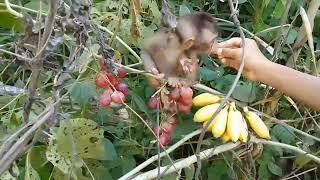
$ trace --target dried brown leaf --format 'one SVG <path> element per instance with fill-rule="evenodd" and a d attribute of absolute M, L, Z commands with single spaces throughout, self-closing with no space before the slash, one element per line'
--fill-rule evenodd
<path fill-rule="evenodd" d="M 132 36 L 135 41 L 137 41 L 137 40 L 141 35 L 140 28 L 139 30 L 140 24 L 140 19 L 141 5 L 140 0 L 131 0 L 130 6 L 132 14 L 132 22 L 130 31 Z"/>

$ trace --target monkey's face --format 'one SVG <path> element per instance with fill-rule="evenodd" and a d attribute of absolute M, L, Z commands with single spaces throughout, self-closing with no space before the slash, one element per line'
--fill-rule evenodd
<path fill-rule="evenodd" d="M 210 31 L 209 29 L 206 29 L 202 30 L 198 37 L 198 38 L 195 42 L 194 46 L 193 47 L 194 50 L 199 52 L 201 54 L 208 54 L 212 51 L 216 51 L 215 50 L 217 47 L 217 41 L 218 33 L 216 32 Z"/>

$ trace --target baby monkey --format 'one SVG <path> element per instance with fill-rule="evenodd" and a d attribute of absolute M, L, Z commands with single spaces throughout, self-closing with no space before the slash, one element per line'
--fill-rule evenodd
<path fill-rule="evenodd" d="M 196 12 L 191 14 L 183 16 L 179 19 L 176 28 L 170 28 L 162 27 L 151 37 L 145 41 L 144 48 L 141 53 L 141 57 L 143 61 L 145 70 L 148 72 L 152 73 L 160 78 L 164 77 L 168 79 L 168 84 L 174 87 L 189 86 L 196 82 L 198 71 L 199 55 L 208 55 L 216 46 L 216 39 L 218 35 L 216 21 L 210 14 L 202 12 Z M 156 78 L 149 78 L 149 84 L 153 87 L 157 89 L 162 85 Z"/>

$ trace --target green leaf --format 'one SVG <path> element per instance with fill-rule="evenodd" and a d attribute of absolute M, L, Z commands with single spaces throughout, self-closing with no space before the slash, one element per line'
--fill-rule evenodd
<path fill-rule="evenodd" d="M 126 139 L 126 140 L 115 143 L 116 149 L 118 150 L 118 154 L 125 155 L 143 155 L 143 150 L 141 146 L 140 146 L 138 142 L 134 141 L 135 140 Z M 127 150 L 130 149 L 130 151 Z"/>
<path fill-rule="evenodd" d="M 122 172 L 124 174 L 125 174 L 131 170 L 136 166 L 136 162 L 133 156 L 122 156 L 120 160 L 121 160 Z"/>
<path fill-rule="evenodd" d="M 268 179 L 273 175 L 269 172 L 268 168 L 268 165 L 266 164 L 262 164 L 259 166 L 258 173 L 259 179 Z"/>
<path fill-rule="evenodd" d="M 271 131 L 272 132 L 270 133 L 282 142 L 288 144 L 292 144 L 290 143 L 294 142 L 295 138 L 294 132 L 292 130 L 285 127 L 281 125 L 277 125 L 273 127 Z"/>
<path fill-rule="evenodd" d="M 68 173 L 71 167 L 75 167 L 80 168 L 83 164 L 83 159 L 89 158 L 101 160 L 107 160 L 107 152 L 105 146 L 103 142 L 103 135 L 104 131 L 98 125 L 98 124 L 91 120 L 82 118 L 78 118 L 76 119 L 72 119 L 60 122 L 60 127 L 52 131 L 53 135 L 49 140 L 49 145 L 46 154 L 47 159 L 55 166 L 60 169 L 64 173 Z"/>
<path fill-rule="evenodd" d="M 118 157 L 117 156 L 116 150 L 112 142 L 109 140 L 105 138 L 102 139 L 104 140 L 102 140 L 105 145 L 105 147 L 107 154 L 106 160 L 114 160 Z"/>
<path fill-rule="evenodd" d="M 216 83 L 215 88 L 218 90 L 224 92 L 222 93 L 226 93 L 230 88 L 233 83 L 236 76 L 237 75 L 226 74 L 228 75 L 223 76 L 220 78 L 216 80 Z"/>
<path fill-rule="evenodd" d="M 26 4 L 25 3 L 25 7 L 38 11 L 40 10 L 40 1 L 36 0 L 32 0 Z M 43 3 L 41 4 L 42 12 L 48 12 L 48 5 L 46 3 Z"/>
<path fill-rule="evenodd" d="M 281 176 L 282 176 L 282 170 L 277 164 L 270 162 L 268 164 L 268 168 L 272 174 L 273 173 L 274 175 Z"/>
<path fill-rule="evenodd" d="M 219 71 L 214 71 L 208 68 L 204 67 L 200 67 L 200 79 L 204 81 L 212 81 L 222 76 L 222 73 Z"/>
<path fill-rule="evenodd" d="M 100 124 L 100 125 L 104 125 L 112 118 L 114 111 L 113 109 L 109 108 L 107 110 L 103 108 L 99 108 L 98 112 L 96 113 L 94 117 L 94 121 Z"/>
<path fill-rule="evenodd" d="M 208 179 L 220 180 L 220 179 L 222 180 L 224 175 L 226 175 L 228 170 L 228 168 L 226 164 L 223 160 L 221 160 L 214 162 L 214 165 L 209 168 L 208 169 Z"/>
<path fill-rule="evenodd" d="M 152 19 L 155 24 L 160 24 L 161 20 L 161 12 L 160 12 L 156 1 L 154 0 L 145 0 L 150 2 L 149 7 L 152 13 L 153 17 Z"/>
<path fill-rule="evenodd" d="M 0 9 L 0 16 L 1 18 L 0 23 L 0 27 L 3 28 L 8 29 L 6 30 L 11 30 L 15 32 L 19 32 L 23 31 L 24 27 L 24 24 L 21 18 L 18 18 L 12 15 L 8 12 L 1 8 Z"/>
<path fill-rule="evenodd" d="M 31 150 L 29 152 L 27 156 L 28 156 L 30 164 L 32 167 L 38 174 L 41 180 L 42 179 L 50 179 L 50 172 L 47 170 L 50 168 L 46 158 L 46 146 L 33 146 Z"/>
<path fill-rule="evenodd" d="M 179 16 L 182 16 L 190 14 L 191 12 L 188 7 L 184 4 L 182 4 L 181 6 L 180 4 L 179 12 Z"/>
<path fill-rule="evenodd" d="M 287 38 L 287 43 L 289 44 L 293 44 L 296 38 L 297 38 L 298 32 L 296 29 L 293 28 L 289 30 Z"/>
<path fill-rule="evenodd" d="M 183 120 L 181 119 L 180 118 L 179 123 L 174 130 L 172 138 L 173 143 L 181 139 L 185 135 L 197 129 L 197 124 L 190 119 L 192 118 L 183 118 Z"/>
<path fill-rule="evenodd" d="M 285 9 L 285 2 L 282 1 L 284 0 L 278 0 L 274 10 L 273 15 L 278 19 L 280 19 Z"/>
<path fill-rule="evenodd" d="M 311 159 L 305 155 L 304 154 L 300 154 L 302 155 L 299 155 L 295 158 L 294 163 L 294 167 L 296 168 L 300 168 L 304 166 L 311 161 Z"/>
<path fill-rule="evenodd" d="M 149 119 L 153 119 L 146 104 L 142 98 L 132 91 L 129 91 L 130 94 L 132 99 L 138 107 L 139 110 L 145 113 L 146 113 L 146 114 L 148 118 Z"/>
<path fill-rule="evenodd" d="M 25 180 L 40 180 L 40 177 L 36 170 L 32 167 L 30 160 L 30 150 L 29 153 L 28 152 L 26 160 L 25 173 Z"/>
<path fill-rule="evenodd" d="M 184 169 L 185 175 L 185 179 L 188 180 L 192 180 L 194 176 L 195 172 L 195 168 L 193 164 L 191 164 L 191 165 L 185 168 Z"/>
<path fill-rule="evenodd" d="M 94 52 L 98 52 L 99 46 L 98 44 L 94 44 L 90 46 L 90 51 L 86 49 L 84 51 L 80 57 L 79 61 L 79 65 L 77 66 L 77 70 L 79 70 L 79 73 L 82 73 L 86 71 L 90 62 L 93 60 L 91 51 Z"/>
<path fill-rule="evenodd" d="M 247 82 L 239 81 L 232 94 L 232 97 L 240 101 L 250 103 L 256 100 L 257 87 L 252 84 L 252 83 Z"/>
<path fill-rule="evenodd" d="M 81 82 L 83 83 L 78 83 L 73 86 L 71 90 L 70 94 L 73 100 L 77 102 L 82 105 L 84 105 L 88 104 L 89 100 L 93 98 L 95 96 L 97 96 L 96 87 L 93 83 L 89 82 Z"/>

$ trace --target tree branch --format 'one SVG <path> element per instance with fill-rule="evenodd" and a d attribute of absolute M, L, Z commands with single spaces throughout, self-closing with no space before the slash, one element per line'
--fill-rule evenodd
<path fill-rule="evenodd" d="M 201 152 L 200 153 L 199 155 L 201 160 L 210 158 L 211 157 L 220 153 L 222 153 L 233 149 L 239 146 L 241 144 L 237 142 L 238 143 L 229 143 L 218 146 L 217 147 L 208 149 Z M 193 155 L 179 161 L 174 164 L 174 167 L 169 165 L 169 166 L 160 167 L 160 172 L 163 173 L 167 168 L 167 171 L 162 175 L 165 175 L 171 173 L 175 171 L 175 167 L 177 169 L 182 169 L 187 167 L 196 162 L 197 162 L 197 158 L 196 155 Z M 133 179 L 133 180 L 137 180 L 152 179 L 157 177 L 157 169 L 158 168 L 154 169 L 139 175 L 134 178 Z"/>
<path fill-rule="evenodd" d="M 301 149 L 297 147 L 290 145 L 278 142 L 271 141 L 263 139 L 259 139 L 253 136 L 250 137 L 250 142 L 256 143 L 260 143 L 268 145 L 275 146 L 291 150 L 299 154 L 303 154 L 317 163 L 320 164 L 320 158 L 314 155 L 304 151 Z"/>
<path fill-rule="evenodd" d="M 144 168 L 158 159 L 158 155 L 155 155 L 153 156 L 139 165 L 129 172 L 120 178 L 118 179 L 121 180 L 125 180 L 130 178 Z M 166 150 L 165 150 L 168 154 L 172 152 L 177 148 L 179 147 L 185 142 L 195 136 L 201 133 L 201 129 L 199 129 L 197 130 L 192 132 L 187 135 L 179 141 L 173 145 L 171 146 Z M 164 157 L 166 154 L 167 153 L 164 152 L 160 153 L 160 158 Z"/>
<path fill-rule="evenodd" d="M 39 81 L 41 77 L 41 71 L 43 67 L 44 56 L 45 48 L 48 42 L 52 32 L 55 20 L 55 16 L 57 12 L 57 4 L 56 0 L 50 0 L 49 3 L 49 12 L 45 22 L 45 27 L 40 44 L 41 48 L 37 53 L 33 60 L 29 62 L 32 68 L 32 72 L 29 86 L 28 87 L 29 94 L 29 98 L 24 107 L 24 113 L 23 115 L 24 121 L 26 124 L 29 120 L 29 117 L 32 106 L 34 101 L 34 97 L 36 92 L 36 89 L 38 86 Z"/>
<path fill-rule="evenodd" d="M 297 147 L 282 143 L 270 141 L 263 139 L 259 139 L 254 136 L 251 136 L 249 142 L 255 143 L 257 144 L 261 143 L 267 145 L 276 146 L 282 148 L 291 150 L 299 154 L 304 154 L 309 158 L 316 162 L 316 163 L 320 164 L 320 158 L 316 156 L 306 152 Z M 160 172 L 161 172 L 165 175 L 171 173 L 175 171 L 175 168 L 179 170 L 185 168 L 189 166 L 197 161 L 196 155 L 192 155 L 175 163 L 173 168 L 169 164 L 168 166 L 160 167 Z M 237 147 L 239 147 L 240 143 L 238 142 L 236 143 L 229 143 L 218 146 L 215 148 L 208 149 L 200 153 L 200 159 L 202 160 L 207 159 L 213 156 L 214 155 L 231 150 Z M 152 179 L 157 177 L 157 168 L 154 169 L 139 175 L 132 179 L 135 180 Z M 164 171 L 167 169 L 165 173 Z"/>

